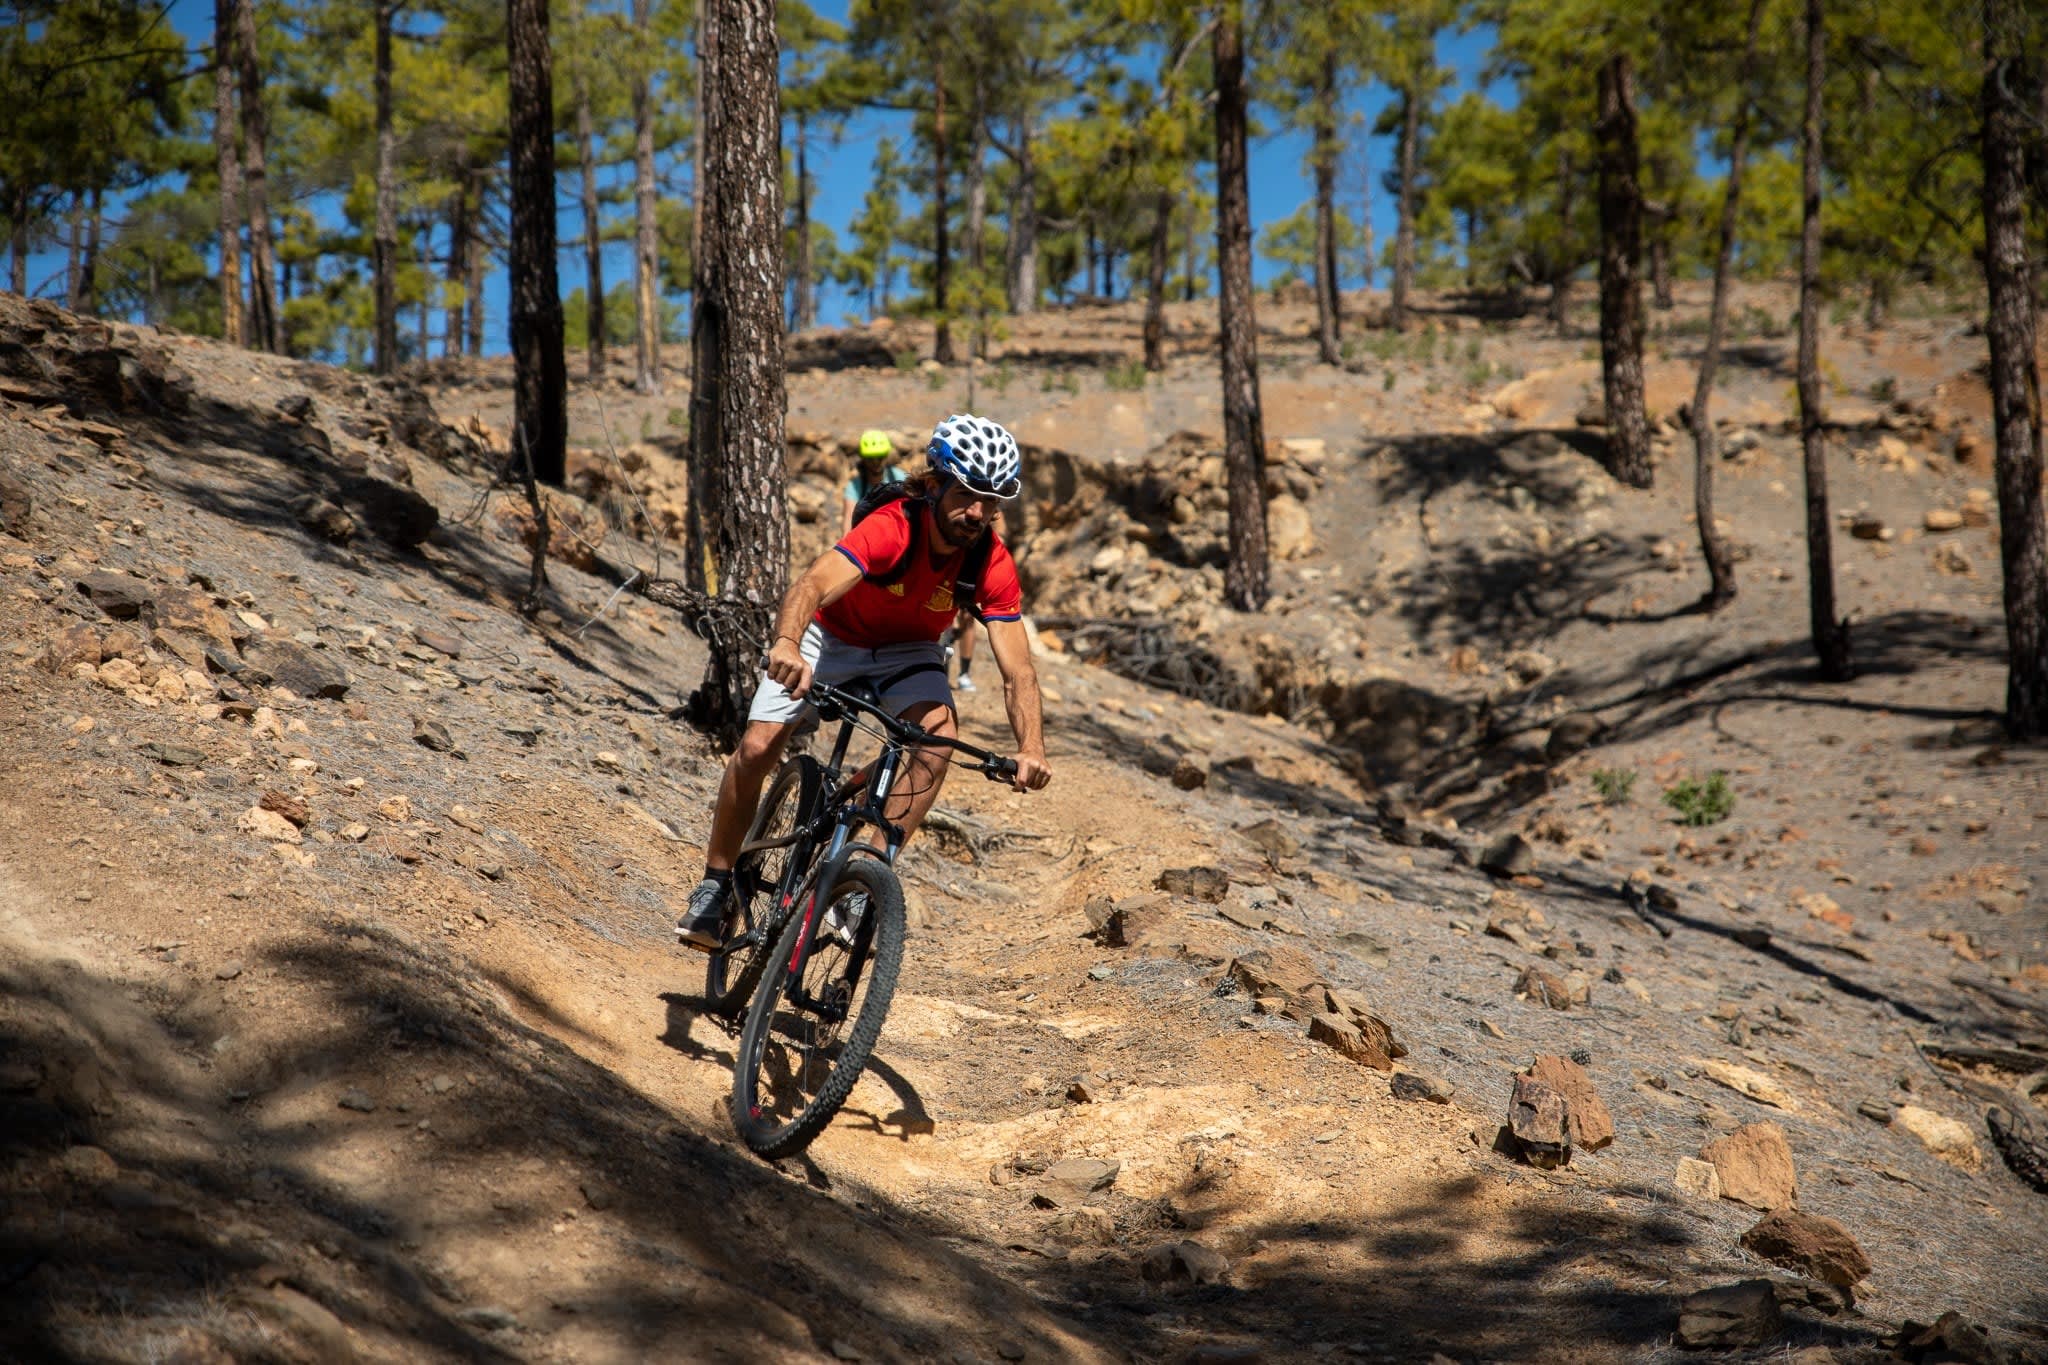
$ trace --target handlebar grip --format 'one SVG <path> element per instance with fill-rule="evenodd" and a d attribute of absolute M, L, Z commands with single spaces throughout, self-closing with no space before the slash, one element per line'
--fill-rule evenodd
<path fill-rule="evenodd" d="M 980 766 L 988 780 L 999 782 L 1008 782 L 1014 779 L 1019 767 L 1013 758 L 993 757 Z"/>

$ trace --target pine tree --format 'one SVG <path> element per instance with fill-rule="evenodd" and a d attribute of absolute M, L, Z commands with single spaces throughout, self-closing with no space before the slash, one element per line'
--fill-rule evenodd
<path fill-rule="evenodd" d="M 1822 163 L 1826 36 L 1823 0 L 1805 0 L 1806 96 L 1803 119 L 1803 221 L 1800 261 L 1800 299 L 1797 384 L 1803 454 L 1811 629 L 1822 678 L 1842 682 L 1854 676 L 1848 628 L 1836 612 L 1832 564 L 1832 527 L 1829 513 L 1825 459 L 1825 415 L 1819 363 L 1820 263 L 1822 236 Z"/>
<path fill-rule="evenodd" d="M 653 0 L 632 0 L 632 24 L 638 40 L 631 61 L 631 102 L 634 127 L 635 277 L 636 318 L 635 389 L 644 395 L 658 392 L 660 384 L 660 353 L 658 285 L 660 269 L 657 194 L 655 170 L 655 105 L 651 66 L 655 17 Z"/>
<path fill-rule="evenodd" d="M 561 298 L 557 278 L 552 73 L 547 0 L 507 0 L 511 176 L 511 335 L 515 366 L 514 439 L 536 481 L 559 487 L 563 481 L 566 437 L 566 375 Z"/>
<path fill-rule="evenodd" d="M 1220 318 L 1229 550 L 1225 573 L 1225 600 L 1241 611 L 1262 610 L 1268 596 L 1269 563 L 1264 482 L 1264 443 L 1257 370 L 1247 158 L 1247 105 L 1244 81 L 1244 11 L 1242 0 L 1221 0 L 1212 31 L 1218 207 L 1217 245 L 1220 277 Z"/>
<path fill-rule="evenodd" d="M 241 127 L 241 177 L 249 244 L 249 307 L 247 312 L 249 340 L 260 349 L 273 352 L 282 350 L 282 334 L 278 314 L 274 244 L 270 220 L 267 158 L 268 126 L 253 0 L 231 0 L 234 11 L 235 60 L 239 92 Z"/>
<path fill-rule="evenodd" d="M 1618 480 L 1633 487 L 1649 488 L 1654 479 L 1644 394 L 1640 278 L 1642 194 L 1640 186 L 1632 62 L 1625 53 L 1613 53 L 1599 68 L 1600 217 L 1601 221 L 1600 334 L 1605 405 L 1607 468 Z"/>
<path fill-rule="evenodd" d="M 213 136 L 217 167 L 219 215 L 219 275 L 223 337 L 232 345 L 245 345 L 247 340 L 242 298 L 241 245 L 241 154 L 239 144 L 234 53 L 237 29 L 236 0 L 215 0 L 214 47 L 215 98 Z"/>

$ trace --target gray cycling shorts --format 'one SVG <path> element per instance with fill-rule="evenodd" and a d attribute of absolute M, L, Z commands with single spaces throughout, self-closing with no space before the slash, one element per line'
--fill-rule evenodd
<path fill-rule="evenodd" d="M 920 703 L 935 703 L 950 708 L 954 705 L 942 648 L 937 641 L 921 641 L 869 649 L 842 642 L 813 621 L 799 642 L 801 656 L 812 666 L 815 680 L 838 686 L 856 678 L 867 678 L 879 685 L 893 678 L 881 697 L 885 709 L 898 716 Z M 755 693 L 748 716 L 749 721 L 789 723 L 798 719 L 807 703 L 793 698 L 783 686 L 764 675 Z"/>

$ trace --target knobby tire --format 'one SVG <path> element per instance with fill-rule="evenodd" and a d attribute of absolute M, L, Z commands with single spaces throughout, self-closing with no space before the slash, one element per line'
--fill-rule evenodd
<path fill-rule="evenodd" d="M 821 923 L 827 907 L 849 891 L 866 891 L 869 905 L 855 940 L 865 951 L 865 962 L 851 989 L 867 986 L 853 1018 L 839 1022 L 840 1040 L 821 1082 L 793 1115 L 780 1122 L 760 1088 L 762 1071 L 772 1045 L 791 1051 L 784 1038 L 818 1019 L 806 1013 L 777 1029 L 778 1018 L 787 1021 L 795 1014 L 785 995 L 790 962 L 808 925 L 804 913 L 791 915 L 760 980 L 740 1039 L 729 1108 L 736 1132 L 754 1153 L 775 1161 L 801 1152 L 829 1123 L 854 1089 L 878 1038 L 897 983 L 905 941 L 905 902 L 900 884 L 890 867 L 873 858 L 857 857 L 847 862 L 829 893 L 819 896 L 816 914 Z M 818 963 L 830 957 L 815 944 L 804 969 L 807 979 L 816 976 Z M 820 982 L 806 980 L 815 993 Z"/>
<path fill-rule="evenodd" d="M 781 909 L 776 900 L 793 858 L 807 859 L 813 851 L 802 842 L 783 848 L 743 854 L 735 868 L 733 909 L 725 934 L 727 943 L 762 925 L 771 926 L 751 949 L 715 950 L 707 957 L 704 996 L 708 1011 L 727 1018 L 738 1018 L 746 1009 L 779 933 Z M 806 754 L 788 758 L 778 770 L 743 842 L 750 843 L 765 836 L 785 836 L 812 818 L 822 791 L 822 771 L 817 761 Z"/>

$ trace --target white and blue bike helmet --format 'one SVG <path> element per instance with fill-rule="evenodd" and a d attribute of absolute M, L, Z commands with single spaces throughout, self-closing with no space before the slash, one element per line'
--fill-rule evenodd
<path fill-rule="evenodd" d="M 933 470 L 957 481 L 975 493 L 1007 501 L 1015 499 L 1021 491 L 1021 455 L 1016 441 L 1002 426 L 990 420 L 966 414 L 955 414 L 940 422 L 926 451 Z"/>

